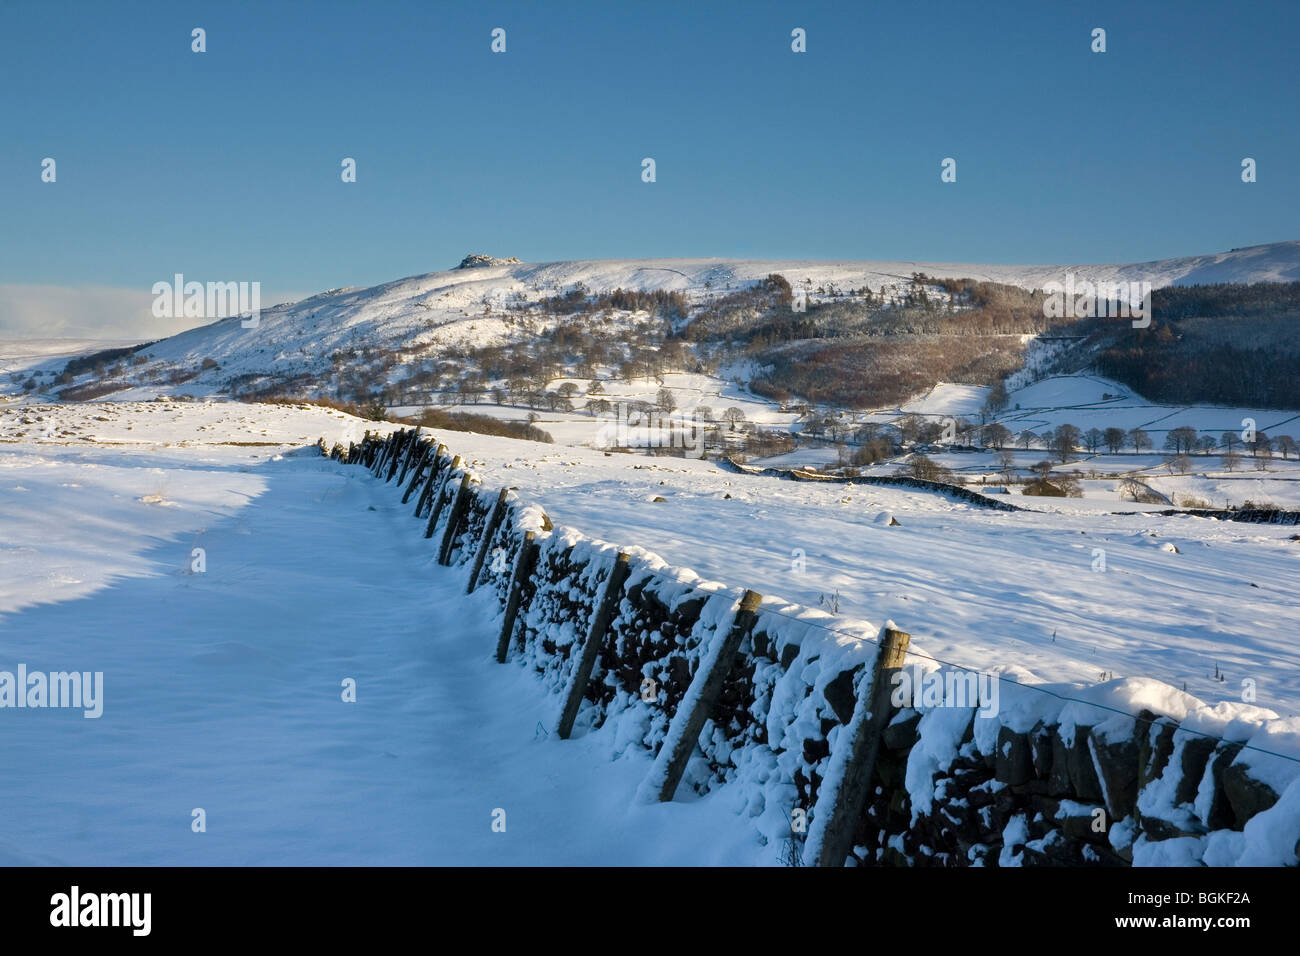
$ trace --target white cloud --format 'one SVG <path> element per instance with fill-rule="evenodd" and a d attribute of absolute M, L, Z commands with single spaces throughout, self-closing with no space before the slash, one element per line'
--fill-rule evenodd
<path fill-rule="evenodd" d="M 0 339 L 40 339 L 63 338 L 147 341 L 161 339 L 203 324 L 210 320 L 176 319 L 160 319 L 153 316 L 151 310 L 154 297 L 149 290 L 99 286 L 78 287 L 16 284 L 0 284 Z M 262 307 L 303 298 L 307 294 L 293 293 L 270 295 L 262 294 Z"/>

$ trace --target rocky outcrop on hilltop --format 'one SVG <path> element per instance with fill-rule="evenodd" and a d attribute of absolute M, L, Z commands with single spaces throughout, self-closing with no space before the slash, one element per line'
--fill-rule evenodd
<path fill-rule="evenodd" d="M 498 258 L 484 254 L 469 254 L 463 258 L 456 269 L 466 269 L 482 267 L 515 264 L 521 261 L 516 257 Z"/>

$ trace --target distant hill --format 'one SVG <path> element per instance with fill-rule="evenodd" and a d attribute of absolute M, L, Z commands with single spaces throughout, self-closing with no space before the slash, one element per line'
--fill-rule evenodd
<path fill-rule="evenodd" d="M 1000 300 L 1017 321 L 986 320 L 989 350 L 927 370 L 939 352 L 933 336 L 965 332 L 944 309 L 971 310 L 971 304 L 933 284 L 939 279 L 967 279 L 1022 290 L 1038 289 L 1069 274 L 1095 282 L 1149 282 L 1156 288 L 1214 282 L 1246 283 L 1300 281 L 1299 239 L 1208 255 L 1140 263 L 1089 265 L 992 265 L 906 261 L 820 261 L 719 259 L 632 259 L 526 263 L 474 253 L 455 268 L 365 288 L 338 289 L 262 311 L 258 328 L 243 328 L 238 318 L 223 319 L 152 343 L 133 356 L 108 354 L 67 371 L 52 360 L 31 392 L 65 398 L 144 398 L 162 392 L 207 395 L 325 394 L 347 399 L 452 387 L 487 390 L 510 379 L 577 373 L 572 364 L 613 368 L 640 360 L 677 338 L 690 348 L 668 350 L 668 360 L 705 361 L 732 374 L 738 357 L 770 367 L 775 360 L 761 348 L 786 347 L 792 365 L 801 363 L 800 336 L 822 346 L 827 338 L 873 336 L 875 351 L 863 351 L 848 370 L 868 384 L 852 400 L 865 401 L 873 395 L 869 372 L 887 336 L 903 370 L 881 394 L 888 398 L 942 380 L 986 384 L 1024 364 L 1028 342 L 1046 330 L 1034 322 L 1035 299 L 1007 293 Z M 811 330 L 785 299 L 759 294 L 767 276 L 781 275 L 818 319 L 832 328 Z M 933 298 L 918 302 L 916 274 L 924 274 Z M 759 343 L 742 330 L 750 322 L 768 324 Z M 641 298 L 610 296 L 616 291 L 645 293 Z"/>

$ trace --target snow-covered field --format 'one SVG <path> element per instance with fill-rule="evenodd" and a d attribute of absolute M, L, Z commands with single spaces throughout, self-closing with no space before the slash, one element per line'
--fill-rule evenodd
<path fill-rule="evenodd" d="M 1241 459 L 1230 471 L 1218 452 L 1190 454 L 1187 474 L 1176 474 L 1166 463 L 1173 453 L 1162 449 L 1169 430 L 1185 426 L 1220 440 L 1224 433 L 1241 433 L 1247 424 L 1274 438 L 1284 435 L 1300 436 L 1300 411 L 1201 405 L 1165 405 L 1147 401 L 1116 382 L 1092 375 L 1051 376 L 1010 393 L 1008 409 L 988 421 L 1000 423 L 1015 435 L 1028 431 L 1038 435 L 1068 423 L 1085 432 L 1092 428 L 1142 429 L 1153 447 L 1137 454 L 1127 442 L 1119 453 L 1080 451 L 1063 464 L 1040 441 L 1026 449 L 1016 441 L 1006 447 L 1015 455 L 1012 467 L 1024 475 L 1033 464 L 1049 458 L 1058 470 L 1081 474 L 1083 499 L 1011 499 L 1027 507 L 1058 510 L 1157 510 L 1168 505 L 1140 505 L 1121 497 L 1119 476 L 1134 476 L 1166 496 L 1188 495 L 1214 507 L 1264 501 L 1288 509 L 1300 509 L 1300 459 L 1275 455 L 1261 462 L 1237 443 Z M 907 414 L 933 421 L 963 418 L 978 426 L 987 388 L 944 383 L 896 409 L 880 409 L 842 416 L 850 426 L 867 421 L 894 425 Z M 975 449 L 960 451 L 938 451 L 928 456 L 966 481 L 1000 485 L 1001 468 L 992 449 Z M 752 461 L 757 466 L 832 468 L 839 464 L 836 447 L 805 446 L 789 453 Z M 862 469 L 864 474 L 890 474 L 898 467 L 898 459 Z M 1086 480 L 1091 472 L 1117 477 Z"/>
<path fill-rule="evenodd" d="M 42 768 L 0 778 L 0 861 L 116 863 L 777 863 L 775 848 L 760 846 L 727 788 L 702 799 L 646 807 L 631 799 L 650 764 L 646 754 L 624 754 L 604 730 L 561 745 L 548 734 L 555 704 L 527 671 L 493 664 L 494 612 L 487 595 L 463 598 L 461 580 L 440 570 L 395 489 L 301 447 L 321 438 L 346 442 L 380 426 L 319 408 L 208 403 L 29 406 L 0 414 L 0 669 L 103 671 L 103 717 L 88 720 L 71 710 L 7 710 L 23 732 L 4 736 L 6 765 Z M 786 481 L 729 473 L 706 461 L 648 458 L 445 431 L 436 435 L 490 481 L 515 486 L 556 521 L 617 544 L 641 546 L 702 576 L 830 611 L 834 618 L 895 622 L 914 636 L 911 651 L 1031 683 L 1131 676 L 1163 680 L 1209 702 L 1240 701 L 1242 679 L 1256 681 L 1259 705 L 1285 717 L 1300 713 L 1299 545 L 1290 528 L 1143 515 L 990 512 L 922 491 Z M 356 704 L 340 699 L 346 678 L 357 680 Z M 195 808 L 206 812 L 207 833 L 190 831 Z M 506 810 L 507 833 L 490 828 L 496 809 Z"/>
<path fill-rule="evenodd" d="M 114 444 L 30 440 L 0 446 L 0 670 L 103 672 L 102 717 L 87 719 L 79 709 L 5 709 L 0 782 L 0 864 L 776 864 L 725 798 L 645 806 L 631 799 L 648 766 L 646 759 L 609 760 L 612 742 L 600 733 L 562 744 L 548 735 L 552 704 L 531 674 L 490 661 L 495 638 L 486 595 L 465 598 L 462 580 L 433 567 L 430 549 L 389 486 L 293 446 L 304 431 L 358 440 L 366 424 L 321 412 L 230 406 L 188 406 L 151 422 L 149 407 L 87 406 L 63 410 L 66 427 L 82 416 Z M 267 433 L 283 447 L 245 447 L 246 438 Z M 342 701 L 345 679 L 356 681 L 356 703 Z M 192 832 L 196 808 L 205 812 L 206 833 Z M 497 809 L 505 810 L 506 832 L 491 829 Z M 205 568 L 195 571 L 195 549 L 201 549 Z"/>
<path fill-rule="evenodd" d="M 1242 677 L 1254 677 L 1272 705 L 1292 714 L 1300 710 L 1300 648 L 1293 633 L 1300 606 L 1294 586 L 1300 563 L 1295 527 L 1247 525 L 1182 516 L 991 512 L 929 493 L 895 488 L 783 481 L 725 472 L 709 462 L 616 455 L 451 433 L 441 438 L 480 469 L 528 492 L 559 522 L 613 542 L 638 544 L 702 575 L 815 607 L 838 606 L 843 617 L 896 621 L 928 655 L 974 667 L 1002 666 L 1029 679 L 1096 681 L 1102 673 L 1160 678 L 1208 701 L 1239 699 Z M 1105 552 L 1105 571 L 1093 571 L 1098 549 Z M 894 527 L 876 521 L 886 511 L 901 523 Z M 1230 682 L 1213 680 L 1216 663 Z"/>

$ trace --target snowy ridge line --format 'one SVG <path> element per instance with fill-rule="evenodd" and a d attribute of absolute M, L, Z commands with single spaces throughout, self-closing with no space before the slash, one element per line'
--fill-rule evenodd
<path fill-rule="evenodd" d="M 789 866 L 818 862 L 819 842 L 848 782 L 844 770 L 881 641 L 892 626 L 833 627 L 827 613 L 767 599 L 738 634 L 737 590 L 703 580 L 640 549 L 619 549 L 554 526 L 544 512 L 507 490 L 493 494 L 445 448 L 413 429 L 321 452 L 338 461 L 366 465 L 382 480 L 406 485 L 404 503 L 416 496 L 415 516 L 428 517 L 424 537 L 438 537 L 438 564 L 469 569 L 469 590 L 488 588 L 504 612 L 497 659 L 528 666 L 557 698 L 580 701 L 574 733 L 608 735 L 617 758 L 633 748 L 657 755 L 639 796 L 671 801 L 678 784 L 731 801 Z M 1300 828 L 1300 720 L 1247 704 L 1224 702 L 1213 707 L 1160 681 L 1130 677 L 1090 686 L 1073 683 L 1026 685 L 1000 675 L 982 675 L 909 648 L 915 691 L 892 700 L 848 863 L 878 865 L 1296 865 Z M 952 698 L 960 674 L 990 679 L 991 701 Z M 622 553 L 630 559 L 628 575 L 610 601 L 611 572 Z M 601 604 L 614 609 L 603 631 L 591 624 Z M 579 657 L 594 661 L 586 678 L 577 665 Z"/>

